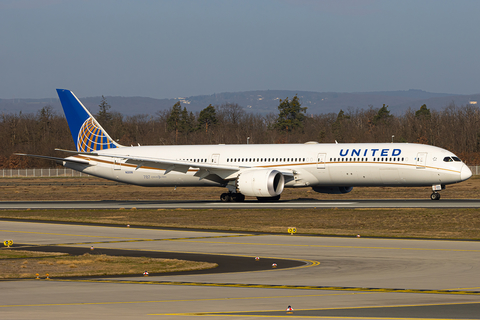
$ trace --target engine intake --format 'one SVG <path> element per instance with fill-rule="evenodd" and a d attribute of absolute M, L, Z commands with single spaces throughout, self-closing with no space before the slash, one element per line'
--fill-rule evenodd
<path fill-rule="evenodd" d="M 353 189 L 353 187 L 332 187 L 323 186 L 319 187 L 312 187 L 312 188 L 315 192 L 329 194 L 342 194 L 351 192 Z"/>
<path fill-rule="evenodd" d="M 257 170 L 251 170 L 240 173 L 237 179 L 237 188 L 238 192 L 246 196 L 265 197 L 274 197 L 280 195 L 284 189 L 285 179 L 281 172 L 274 170 L 261 169 Z"/>

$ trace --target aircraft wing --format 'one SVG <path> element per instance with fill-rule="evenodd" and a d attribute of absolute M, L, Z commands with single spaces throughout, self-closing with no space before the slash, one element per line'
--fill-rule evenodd
<path fill-rule="evenodd" d="M 218 176 L 222 180 L 229 180 L 236 179 L 240 171 L 252 168 L 251 166 L 228 165 L 211 163 L 203 163 L 187 161 L 177 160 L 146 157 L 141 157 L 126 155 L 121 155 L 109 154 L 101 152 L 79 152 L 56 149 L 57 150 L 73 153 L 79 155 L 75 157 L 62 158 L 46 156 L 26 154 L 18 154 L 16 155 L 28 156 L 53 160 L 62 165 L 64 162 L 68 162 L 88 165 L 91 158 L 86 158 L 89 156 L 95 156 L 115 158 L 126 160 L 126 163 L 136 165 L 135 171 L 136 170 L 143 167 L 161 169 L 165 170 L 165 175 L 173 171 L 176 172 L 186 173 L 191 169 L 198 170 L 194 175 L 201 179 L 205 178 L 211 180 L 218 180 Z M 292 171 L 279 170 L 284 176 L 289 177 L 293 176 Z"/>
<path fill-rule="evenodd" d="M 172 171 L 186 173 L 190 168 L 199 170 L 194 174 L 201 179 L 205 178 L 210 179 L 209 175 L 215 175 L 224 180 L 229 180 L 236 179 L 240 171 L 252 168 L 251 166 L 244 166 L 209 163 L 202 163 L 178 160 L 165 159 L 145 157 L 139 157 L 124 155 L 115 155 L 98 153 L 99 156 L 105 156 L 118 158 L 127 160 L 126 163 L 138 165 L 136 169 L 143 167 L 151 167 L 165 170 L 165 175 Z M 284 176 L 289 177 L 294 176 L 292 171 L 279 170 Z"/>
<path fill-rule="evenodd" d="M 165 175 L 173 171 L 185 173 L 191 168 L 198 169 L 196 176 L 202 179 L 212 174 L 219 176 L 221 179 L 228 180 L 236 177 L 236 173 L 241 170 L 251 168 L 248 166 L 222 165 L 211 163 L 202 163 L 178 160 L 144 157 L 140 157 L 125 155 L 116 155 L 99 153 L 95 153 L 95 155 L 122 159 L 126 159 L 126 163 L 137 165 L 136 170 L 142 167 L 147 167 L 161 169 L 165 170 Z"/>

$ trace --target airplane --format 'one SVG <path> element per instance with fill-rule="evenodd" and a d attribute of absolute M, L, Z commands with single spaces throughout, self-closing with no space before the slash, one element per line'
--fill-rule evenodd
<path fill-rule="evenodd" d="M 431 200 L 439 200 L 441 191 L 446 185 L 468 180 L 472 175 L 471 170 L 453 152 L 434 146 L 411 143 L 328 143 L 308 142 L 300 144 L 186 145 L 156 146 L 122 146 L 112 139 L 71 90 L 57 89 L 58 94 L 76 147 L 75 151 L 55 149 L 73 154 L 64 158 L 25 154 L 21 155 L 50 159 L 68 168 L 94 176 L 129 184 L 150 187 L 170 186 L 225 187 L 229 191 L 221 194 L 220 201 L 243 202 L 246 196 L 255 197 L 260 201 L 278 201 L 284 188 L 308 187 L 319 193 L 340 194 L 351 192 L 354 187 L 390 186 L 395 187 L 432 186 Z"/>

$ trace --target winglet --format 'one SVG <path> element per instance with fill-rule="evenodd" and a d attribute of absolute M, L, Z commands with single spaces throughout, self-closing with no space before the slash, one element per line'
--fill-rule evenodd
<path fill-rule="evenodd" d="M 56 89 L 61 102 L 77 151 L 84 152 L 89 152 L 114 148 L 121 147 L 108 134 L 78 99 L 70 90 L 60 89 Z"/>

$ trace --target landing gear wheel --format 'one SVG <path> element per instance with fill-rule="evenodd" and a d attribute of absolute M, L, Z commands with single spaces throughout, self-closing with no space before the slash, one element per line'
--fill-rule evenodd
<path fill-rule="evenodd" d="M 232 201 L 237 202 L 243 202 L 245 200 L 245 196 L 243 194 L 239 193 L 233 193 L 232 196 Z"/>
<path fill-rule="evenodd" d="M 431 195 L 431 200 L 440 200 L 440 194 L 436 192 L 433 192 Z"/>
<path fill-rule="evenodd" d="M 260 202 L 267 202 L 278 201 L 280 199 L 280 195 L 278 195 L 274 197 L 257 197 L 257 200 Z"/>
<path fill-rule="evenodd" d="M 220 197 L 220 200 L 223 202 L 230 202 L 232 199 L 230 194 L 228 193 L 222 193 Z"/>
<path fill-rule="evenodd" d="M 223 202 L 242 202 L 245 200 L 245 196 L 243 194 L 239 193 L 223 193 L 222 195 L 221 193 L 220 200 Z"/>

